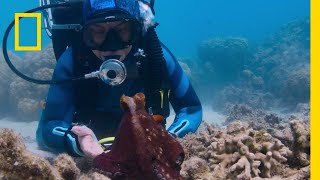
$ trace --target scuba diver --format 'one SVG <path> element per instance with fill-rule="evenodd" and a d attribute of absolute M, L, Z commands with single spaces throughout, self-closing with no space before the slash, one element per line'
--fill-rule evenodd
<path fill-rule="evenodd" d="M 57 62 L 52 79 L 61 80 L 87 75 L 91 76 L 93 72 L 102 67 L 109 70 L 104 74 L 108 77 L 99 77 L 104 80 L 94 79 L 79 80 L 71 83 L 63 83 L 51 84 L 46 99 L 46 104 L 41 113 L 37 131 L 37 142 L 41 148 L 56 152 L 66 152 L 75 156 L 88 156 L 83 139 L 79 140 L 79 127 L 85 127 L 94 133 L 92 138 L 101 139 L 115 136 L 123 113 L 120 107 L 120 99 L 122 95 L 132 96 L 139 92 L 143 92 L 146 96 L 146 109 L 150 114 L 163 116 L 162 126 L 166 126 L 166 118 L 170 115 L 169 106 L 170 102 L 176 114 L 174 121 L 166 131 L 174 136 L 182 137 L 189 133 L 197 130 L 202 120 L 202 106 L 189 80 L 176 59 L 167 47 L 160 42 L 155 31 L 157 24 L 154 20 L 154 12 L 152 3 L 134 0 L 83 0 L 80 6 L 70 13 L 67 8 L 59 11 L 68 13 L 60 15 L 58 10 L 46 16 L 52 18 L 55 23 L 70 23 L 68 18 L 75 18 L 82 23 L 81 31 L 67 30 L 58 30 L 47 32 L 52 35 L 53 43 Z M 46 19 L 47 25 L 51 27 L 50 20 Z"/>

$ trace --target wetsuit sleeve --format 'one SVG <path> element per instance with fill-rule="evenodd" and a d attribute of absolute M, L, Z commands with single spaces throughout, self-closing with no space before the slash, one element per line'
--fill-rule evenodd
<path fill-rule="evenodd" d="M 169 100 L 176 114 L 174 121 L 168 129 L 168 133 L 169 132 L 178 136 L 179 137 L 184 137 L 187 133 L 191 132 L 195 132 L 199 127 L 202 120 L 202 107 L 198 97 L 195 92 L 188 78 L 184 72 L 176 59 L 173 55 L 168 48 L 163 45 L 162 44 L 164 56 L 165 57 L 168 76 L 169 83 L 171 90 Z"/>
<path fill-rule="evenodd" d="M 79 146 L 77 145 L 77 141 L 76 136 L 71 133 L 70 130 L 75 109 L 74 102 L 74 96 L 72 83 L 64 83 L 62 84 L 56 84 L 50 85 L 46 101 L 46 105 L 45 109 L 41 112 L 41 116 L 39 122 L 37 132 L 37 142 L 40 147 L 44 149 L 56 152 L 67 152 L 73 155 L 82 155 Z M 73 68 L 72 51 L 70 47 L 61 56 L 58 61 L 52 77 L 54 79 L 60 80 L 61 79 L 69 79 L 73 77 Z"/>

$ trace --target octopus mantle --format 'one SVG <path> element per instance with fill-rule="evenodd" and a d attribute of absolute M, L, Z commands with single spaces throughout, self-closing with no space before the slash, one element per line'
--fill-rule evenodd
<path fill-rule="evenodd" d="M 124 115 L 121 122 L 118 133 L 112 147 L 111 151 L 103 153 L 96 157 L 93 162 L 93 166 L 97 169 L 113 179 L 138 179 L 151 180 L 158 179 L 162 180 L 169 179 L 182 179 L 180 173 L 181 165 L 184 159 L 184 152 L 182 147 L 176 139 L 169 135 L 160 123 L 152 116 L 145 112 L 145 96 L 141 93 L 137 93 L 134 97 L 122 96 L 120 101 L 122 109 L 124 110 Z"/>

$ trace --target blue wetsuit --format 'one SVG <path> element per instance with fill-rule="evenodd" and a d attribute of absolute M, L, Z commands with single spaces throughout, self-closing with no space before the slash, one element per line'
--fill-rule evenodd
<path fill-rule="evenodd" d="M 70 83 L 68 84 L 55 84 L 50 86 L 46 102 L 46 108 L 43 110 L 37 131 L 37 141 L 40 147 L 53 151 L 60 152 L 66 151 L 76 155 L 82 155 L 81 151 L 77 145 L 76 140 L 68 131 L 72 126 L 73 119 L 76 111 L 75 104 L 74 86 Z M 169 132 L 178 136 L 182 137 L 189 132 L 195 132 L 198 128 L 202 119 L 202 108 L 199 100 L 186 75 L 177 61 L 169 50 L 163 46 L 163 51 L 166 62 L 168 81 L 171 91 L 169 101 L 173 108 L 176 114 L 173 124 L 168 129 Z M 119 103 L 120 96 L 124 94 L 132 96 L 136 93 L 143 92 L 143 85 L 142 81 L 136 80 L 127 80 L 119 86 L 111 87 L 105 84 L 100 88 L 96 110 L 108 114 L 104 117 L 110 117 L 111 120 L 100 120 L 97 124 L 96 129 L 92 128 L 95 133 L 100 129 L 104 130 L 109 129 L 113 130 L 117 128 L 121 119 L 122 113 Z M 72 48 L 68 48 L 60 58 L 58 62 L 53 75 L 53 79 L 69 79 L 74 77 L 72 55 Z M 122 62 L 127 65 L 134 62 L 130 61 L 130 55 Z"/>

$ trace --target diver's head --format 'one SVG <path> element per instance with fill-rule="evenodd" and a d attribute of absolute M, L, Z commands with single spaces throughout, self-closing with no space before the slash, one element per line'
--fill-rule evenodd
<path fill-rule="evenodd" d="M 119 56 L 118 60 L 122 60 L 127 56 L 131 50 L 133 45 L 142 37 L 145 28 L 144 19 L 141 15 L 141 4 L 136 0 L 84 0 L 84 6 L 83 11 L 84 19 L 83 38 L 85 43 L 88 47 L 92 49 L 93 53 L 99 58 L 103 60 L 107 59 L 110 56 Z"/>
<path fill-rule="evenodd" d="M 117 21 L 113 22 L 108 22 L 96 23 L 89 26 L 87 28 L 84 32 L 84 39 L 87 46 L 91 48 L 93 53 L 100 59 L 104 60 L 109 58 L 107 57 L 115 56 L 119 56 L 115 58 L 121 61 L 128 55 L 132 48 L 134 42 L 131 37 L 135 36 L 131 29 L 132 23 L 125 21 Z"/>

